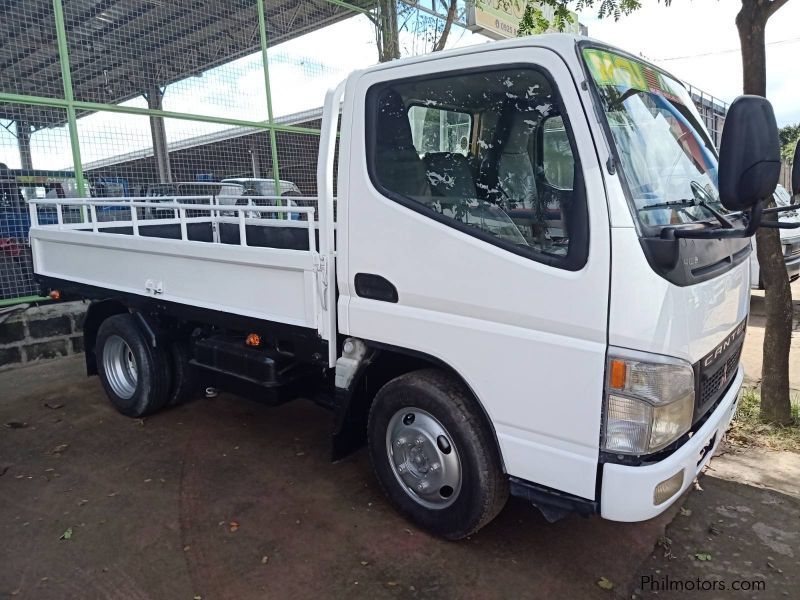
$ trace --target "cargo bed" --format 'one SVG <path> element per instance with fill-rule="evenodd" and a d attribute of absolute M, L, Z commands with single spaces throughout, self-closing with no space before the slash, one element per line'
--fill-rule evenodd
<path fill-rule="evenodd" d="M 30 235 L 37 276 L 62 280 L 280 323 L 316 329 L 322 334 L 321 320 L 323 288 L 316 209 L 312 206 L 262 206 L 258 203 L 275 203 L 276 197 L 255 198 L 252 205 L 241 206 L 217 205 L 212 197 L 200 205 L 197 198 L 176 198 L 169 202 L 150 202 L 135 198 L 68 200 L 34 200 L 29 203 L 32 223 Z M 309 204 L 316 198 L 297 198 Z M 56 218 L 41 218 L 56 212 Z"/>

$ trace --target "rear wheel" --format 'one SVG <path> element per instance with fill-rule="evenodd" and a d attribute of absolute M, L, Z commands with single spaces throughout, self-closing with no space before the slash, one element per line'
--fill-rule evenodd
<path fill-rule="evenodd" d="M 385 493 L 398 510 L 422 528 L 449 539 L 461 539 L 480 529 L 500 512 L 508 497 L 508 485 L 495 441 L 470 393 L 460 381 L 440 371 L 431 369 L 413 372 L 399 377 L 386 384 L 377 394 L 370 411 L 368 427 L 369 450 L 378 479 Z"/>
<path fill-rule="evenodd" d="M 98 331 L 95 349 L 100 378 L 107 395 L 117 410 L 126 416 L 141 417 L 152 413 L 162 408 L 166 403 L 169 397 L 171 379 L 169 359 L 161 348 L 151 346 L 131 315 L 127 314 L 119 314 L 108 318 L 102 323 Z"/>

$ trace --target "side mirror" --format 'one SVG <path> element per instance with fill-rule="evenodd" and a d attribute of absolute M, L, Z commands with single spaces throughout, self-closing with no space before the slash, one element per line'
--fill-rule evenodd
<path fill-rule="evenodd" d="M 791 191 L 793 198 L 792 204 L 794 203 L 800 193 L 800 140 L 799 138 L 795 148 L 792 165 L 791 178 Z"/>
<path fill-rule="evenodd" d="M 743 95 L 733 101 L 726 116 L 722 135 L 719 164 L 719 185 L 720 199 L 724 207 L 733 211 L 747 210 L 756 207 L 761 201 L 770 197 L 778 184 L 781 166 L 780 147 L 777 124 L 771 104 L 763 96 Z"/>

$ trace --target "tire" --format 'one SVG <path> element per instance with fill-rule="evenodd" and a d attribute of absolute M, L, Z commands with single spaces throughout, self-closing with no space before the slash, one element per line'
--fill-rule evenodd
<path fill-rule="evenodd" d="M 400 376 L 381 387 L 370 409 L 368 424 L 368 446 L 373 466 L 382 489 L 397 510 L 420 527 L 436 535 L 453 540 L 471 535 L 492 520 L 502 509 L 508 498 L 508 481 L 503 471 L 499 452 L 494 437 L 472 395 L 462 382 L 439 370 L 425 369 Z"/>
<path fill-rule="evenodd" d="M 95 348 L 98 371 L 102 384 L 111 402 L 120 413 L 130 417 L 142 417 L 153 413 L 164 407 L 169 398 L 171 382 L 171 372 L 169 358 L 161 347 L 152 347 L 132 316 L 128 314 L 119 314 L 110 317 L 103 321 L 98 331 Z"/>
<path fill-rule="evenodd" d="M 169 350 L 172 370 L 172 377 L 169 397 L 167 403 L 169 407 L 177 406 L 195 398 L 198 394 L 200 385 L 197 369 L 189 363 L 190 355 L 187 343 L 180 341 L 175 341 L 170 344 Z"/>

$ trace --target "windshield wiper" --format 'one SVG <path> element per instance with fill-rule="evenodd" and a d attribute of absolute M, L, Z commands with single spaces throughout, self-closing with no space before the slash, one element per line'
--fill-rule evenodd
<path fill-rule="evenodd" d="M 680 207 L 684 208 L 698 206 L 704 208 L 713 215 L 724 229 L 730 229 L 734 227 L 732 223 L 719 212 L 710 206 L 705 200 L 691 199 L 681 199 L 679 200 L 662 202 L 641 207 L 637 210 L 644 211 Z"/>

